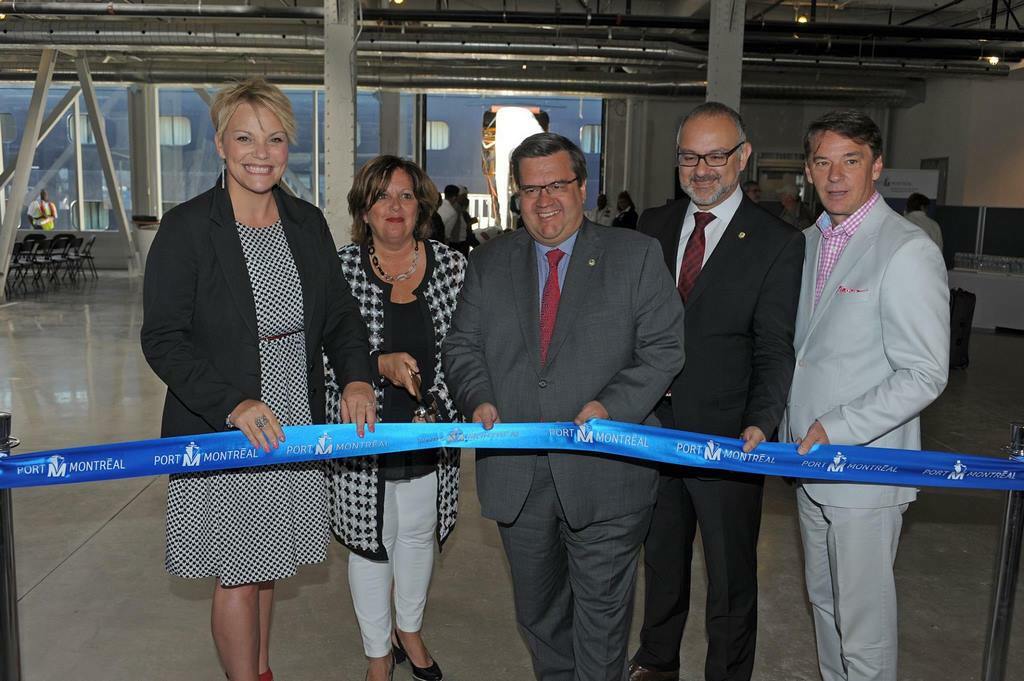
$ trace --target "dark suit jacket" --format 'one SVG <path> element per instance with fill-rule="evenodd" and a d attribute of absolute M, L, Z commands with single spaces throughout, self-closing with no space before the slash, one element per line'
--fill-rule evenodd
<path fill-rule="evenodd" d="M 244 399 L 261 399 L 261 382 L 256 307 L 228 193 L 217 187 L 170 210 L 163 218 L 147 260 L 144 290 L 144 319 L 141 336 L 143 352 L 152 369 L 168 385 L 161 434 L 166 436 L 224 431 L 226 416 Z M 313 422 L 325 422 L 323 362 L 320 355 L 322 347 L 338 372 L 340 385 L 356 380 L 371 381 L 367 332 L 345 279 L 326 223 L 320 209 L 275 188 L 274 195 L 287 239 L 301 281 L 306 342 L 309 397 Z"/>
<path fill-rule="evenodd" d="M 676 429 L 737 438 L 746 426 L 757 426 L 769 437 L 777 427 L 784 409 L 794 369 L 794 330 L 804 255 L 804 236 L 745 197 L 701 272 L 686 304 L 686 365 L 672 383 L 672 403 Z M 639 222 L 639 230 L 660 240 L 668 269 L 674 276 L 683 218 L 690 199 L 683 199 L 644 211 Z"/>
<path fill-rule="evenodd" d="M 602 228 L 585 220 L 578 234 L 565 279 L 546 365 L 540 362 L 538 277 L 534 241 L 526 230 L 505 233 L 473 251 L 451 329 L 443 344 L 443 364 L 458 407 L 468 417 L 482 402 L 494 403 L 503 422 L 571 421 L 588 401 L 599 399 L 614 420 L 642 423 L 683 363 L 682 306 L 664 266 L 659 243 L 634 231 Z M 577 527 L 643 510 L 655 502 L 656 470 L 612 457 L 574 453 L 551 454 L 550 467 L 569 525 Z M 513 522 L 524 504 L 533 478 L 537 452 L 482 450 L 478 452 L 477 473 L 478 494 L 484 515 L 500 522 Z"/>

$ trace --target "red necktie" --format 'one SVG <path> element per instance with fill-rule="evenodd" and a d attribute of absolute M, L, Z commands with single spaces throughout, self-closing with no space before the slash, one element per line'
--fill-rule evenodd
<path fill-rule="evenodd" d="M 555 324 L 560 296 L 560 290 L 558 276 L 558 265 L 565 253 L 557 248 L 551 250 L 546 253 L 549 266 L 548 276 L 543 290 L 540 314 L 540 354 L 542 363 L 546 363 L 547 353 Z"/>
<path fill-rule="evenodd" d="M 695 227 L 686 245 L 680 267 L 677 289 L 683 301 L 685 302 L 701 270 L 704 258 L 706 241 L 705 234 L 705 228 L 715 217 L 711 212 L 694 212 Z"/>

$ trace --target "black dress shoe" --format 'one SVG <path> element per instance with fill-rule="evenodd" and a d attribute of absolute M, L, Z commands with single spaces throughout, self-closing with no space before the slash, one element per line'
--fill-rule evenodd
<path fill-rule="evenodd" d="M 415 665 L 402 645 L 397 633 L 393 636 L 392 645 L 393 645 L 392 652 L 395 666 L 408 660 L 412 673 L 413 677 L 419 681 L 441 681 L 444 674 L 434 659 L 429 667 L 422 668 Z"/>
<path fill-rule="evenodd" d="M 631 661 L 629 665 L 628 681 L 679 681 L 679 670 L 665 672 L 656 670 Z"/>

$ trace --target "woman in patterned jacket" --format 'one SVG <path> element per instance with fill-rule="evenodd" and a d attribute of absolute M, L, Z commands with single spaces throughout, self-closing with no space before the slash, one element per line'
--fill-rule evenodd
<path fill-rule="evenodd" d="M 409 423 L 418 407 L 428 407 L 442 422 L 458 419 L 441 368 L 440 348 L 450 323 L 465 272 L 465 257 L 444 245 L 428 239 L 438 191 L 418 165 L 394 156 L 381 156 L 367 163 L 358 173 L 348 197 L 354 243 L 339 250 L 343 273 L 370 332 L 371 366 L 379 372 L 374 384 L 380 421 Z M 409 660 L 414 677 L 423 681 L 441 680 L 442 671 L 425 646 L 420 630 L 434 558 L 434 536 L 441 545 L 453 529 L 457 512 L 459 481 L 459 450 L 445 447 L 398 454 L 337 459 L 330 463 L 329 486 L 332 528 L 339 541 L 350 550 L 348 569 L 350 588 L 368 662 L 368 681 L 390 679 L 395 664 Z M 328 361 L 328 410 L 340 398 Z M 392 583 L 394 587 L 395 627 L 391 621 Z"/>

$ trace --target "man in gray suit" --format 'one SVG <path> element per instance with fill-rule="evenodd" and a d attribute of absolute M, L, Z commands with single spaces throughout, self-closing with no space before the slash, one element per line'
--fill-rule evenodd
<path fill-rule="evenodd" d="M 488 429 L 498 422 L 586 421 L 595 418 L 643 423 L 683 363 L 682 306 L 656 240 L 630 230 L 608 230 L 583 219 L 587 167 L 580 148 L 559 134 L 539 133 L 528 138 L 512 153 L 511 164 L 526 228 L 489 241 L 473 252 L 451 329 L 442 348 L 447 379 L 460 409 Z M 623 681 L 626 673 L 626 650 L 638 556 L 656 496 L 657 468 L 601 454 L 491 450 L 477 453 L 477 486 L 484 516 L 496 520 L 512 573 L 517 621 L 532 656 L 536 678 L 546 681 Z"/>
<path fill-rule="evenodd" d="M 881 134 L 875 122 L 858 111 L 835 111 L 812 123 L 805 137 L 806 177 L 814 186 L 826 212 L 805 232 L 806 252 L 795 334 L 797 364 L 781 434 L 804 454 L 817 444 L 845 444 L 904 449 L 921 449 L 919 413 L 939 395 L 947 382 L 949 338 L 948 284 L 942 254 L 924 232 L 888 207 L 873 187 L 883 167 Z M 820 671 L 824 681 L 895 681 L 897 677 L 897 612 L 893 568 L 904 512 L 916 496 L 915 488 L 805 481 L 797 491 L 807 587 L 814 620 Z M 828 469 L 841 481 L 844 459 L 839 455 Z"/>

